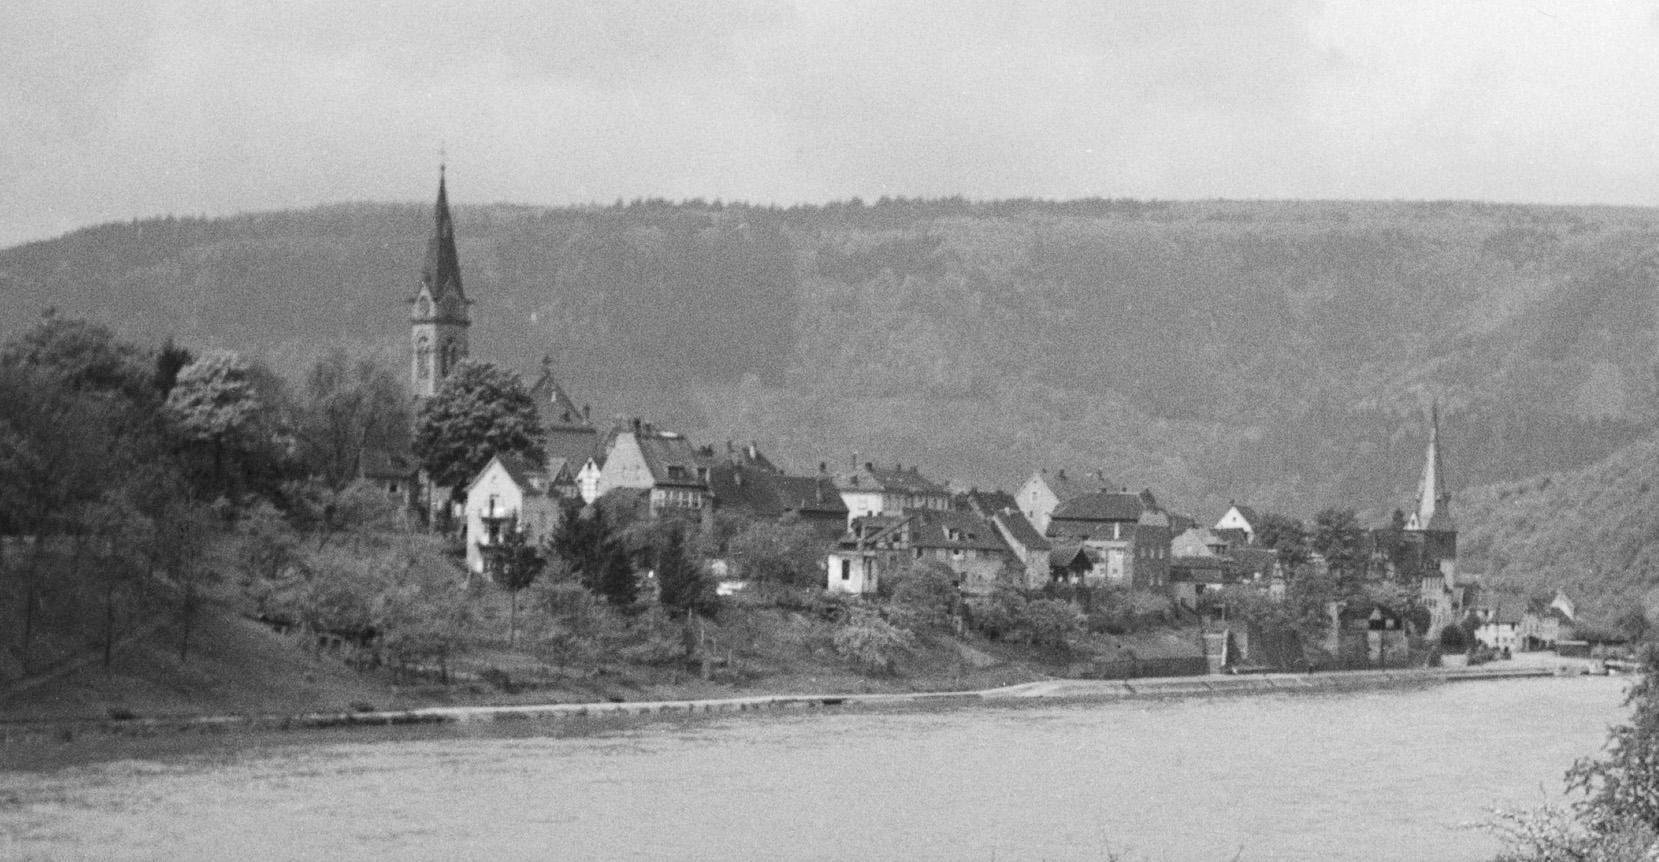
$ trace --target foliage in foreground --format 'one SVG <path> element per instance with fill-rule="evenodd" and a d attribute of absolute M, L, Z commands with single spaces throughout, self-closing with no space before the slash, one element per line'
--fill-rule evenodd
<path fill-rule="evenodd" d="M 1529 812 L 1498 812 L 1496 821 L 1487 826 L 1507 844 L 1499 862 L 1635 862 L 1652 858 L 1659 849 L 1659 646 L 1649 645 L 1641 652 L 1641 677 L 1630 689 L 1625 702 L 1634 709 L 1630 722 L 1612 728 L 1603 757 L 1578 761 L 1566 775 L 1568 789 L 1585 795 L 1570 812 L 1548 807 Z"/>

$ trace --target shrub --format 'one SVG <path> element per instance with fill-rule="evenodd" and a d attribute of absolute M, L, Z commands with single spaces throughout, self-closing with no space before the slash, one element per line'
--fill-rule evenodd
<path fill-rule="evenodd" d="M 1020 616 L 1020 625 L 1034 645 L 1055 648 L 1066 648 L 1082 628 L 1082 615 L 1068 603 L 1052 599 L 1039 599 L 1026 603 Z"/>
<path fill-rule="evenodd" d="M 1015 637 L 1019 634 L 1021 621 L 1027 602 L 1018 591 L 1004 585 L 998 585 L 990 595 L 970 597 L 964 604 L 969 623 L 974 630 L 993 640 Z"/>
<path fill-rule="evenodd" d="M 1466 652 L 1470 645 L 1468 635 L 1462 626 L 1455 624 L 1448 624 L 1441 630 L 1439 638 L 1442 652 L 1446 654 L 1461 654 Z"/>
<path fill-rule="evenodd" d="M 892 577 L 892 608 L 895 619 L 908 628 L 946 628 L 955 617 L 960 597 L 953 572 L 938 563 L 921 562 Z"/>
<path fill-rule="evenodd" d="M 868 611 L 859 611 L 844 625 L 837 628 L 832 639 L 833 647 L 839 657 L 858 668 L 870 673 L 892 673 L 895 667 L 897 657 L 911 646 L 912 638 L 909 633 L 889 623 L 876 614 Z"/>

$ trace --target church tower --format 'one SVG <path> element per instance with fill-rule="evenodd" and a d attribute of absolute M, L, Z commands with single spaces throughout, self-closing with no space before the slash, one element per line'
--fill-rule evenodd
<path fill-rule="evenodd" d="M 447 200 L 444 170 L 440 165 L 440 181 L 435 209 L 434 231 L 429 241 L 418 290 L 411 300 L 411 390 L 417 398 L 431 397 L 443 380 L 468 353 L 467 329 L 470 325 L 467 308 L 470 302 L 464 296 L 452 221 Z"/>
<path fill-rule="evenodd" d="M 1420 544 L 1424 568 L 1431 571 L 1437 569 L 1448 585 L 1456 583 L 1457 528 L 1450 509 L 1451 495 L 1446 486 L 1446 475 L 1438 437 L 1438 403 L 1431 406 L 1430 433 L 1423 470 L 1418 489 L 1416 506 L 1405 523 L 1406 537 Z"/>

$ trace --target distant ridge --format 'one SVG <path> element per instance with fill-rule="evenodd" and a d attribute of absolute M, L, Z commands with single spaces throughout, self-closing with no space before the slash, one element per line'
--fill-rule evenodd
<path fill-rule="evenodd" d="M 794 469 L 863 456 L 919 464 L 931 475 L 1005 489 L 1042 464 L 1094 465 L 1136 487 L 1153 487 L 1176 508 L 1214 517 L 1232 497 L 1303 515 L 1327 505 L 1356 505 L 1377 518 L 1411 500 L 1430 395 L 1440 396 L 1448 467 L 1460 488 L 1592 464 L 1647 434 L 1659 403 L 1653 251 L 1659 247 L 1659 213 L 1649 209 L 1436 202 L 1245 202 L 888 200 L 786 208 L 648 201 L 605 207 L 468 206 L 457 188 L 455 218 L 473 306 L 472 354 L 532 372 L 547 353 L 573 395 L 603 415 L 650 415 L 701 440 L 756 439 Z M 222 218 L 152 219 L 98 226 L 0 251 L 0 333 L 18 332 L 48 306 L 108 322 L 133 338 L 244 348 L 291 372 L 338 341 L 376 346 L 401 363 L 408 296 L 420 263 L 430 215 L 426 204 L 344 204 Z"/>

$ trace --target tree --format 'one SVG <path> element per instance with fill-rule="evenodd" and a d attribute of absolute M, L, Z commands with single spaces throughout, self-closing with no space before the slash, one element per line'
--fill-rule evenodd
<path fill-rule="evenodd" d="M 1020 625 L 1027 633 L 1032 644 L 1053 649 L 1062 649 L 1068 647 L 1071 641 L 1082 629 L 1082 615 L 1070 603 L 1054 599 L 1037 599 L 1027 603 L 1020 614 Z"/>
<path fill-rule="evenodd" d="M 452 499 L 460 500 L 466 483 L 497 454 L 518 454 L 540 465 L 544 459 L 540 441 L 543 433 L 535 404 L 518 375 L 491 364 L 465 360 L 446 378 L 436 393 L 422 403 L 416 419 L 413 452 L 435 485 L 451 488 Z"/>
<path fill-rule="evenodd" d="M 758 583 L 823 589 L 820 565 L 824 543 L 810 527 L 766 521 L 753 521 L 733 535 L 727 545 L 730 558 L 744 578 Z"/>
<path fill-rule="evenodd" d="M 1659 831 L 1659 646 L 1647 645 L 1640 654 L 1641 677 L 1629 689 L 1624 703 L 1633 709 L 1629 723 L 1614 727 L 1610 732 L 1604 756 L 1597 760 L 1581 759 L 1567 774 L 1568 789 L 1583 792 L 1587 797 L 1579 806 L 1579 814 L 1592 822 L 1611 824 L 1639 824 L 1650 832 Z"/>
<path fill-rule="evenodd" d="M 889 623 L 874 611 L 864 608 L 855 608 L 847 622 L 837 628 L 832 637 L 833 648 L 842 659 L 869 673 L 892 673 L 895 669 L 897 657 L 913 644 L 913 636 L 905 630 Z"/>
<path fill-rule="evenodd" d="M 687 550 L 683 527 L 675 523 L 657 548 L 655 568 L 661 603 L 671 616 L 689 618 L 710 613 L 715 609 L 717 600 L 714 582 L 691 557 Z"/>
<path fill-rule="evenodd" d="M 637 582 L 628 552 L 618 535 L 612 531 L 602 508 L 596 506 L 582 509 L 573 506 L 566 509 L 558 527 L 548 539 L 548 550 L 562 561 L 584 586 L 619 608 L 631 607 L 637 597 Z"/>
<path fill-rule="evenodd" d="M 167 398 L 164 412 L 185 442 L 207 447 L 212 457 L 211 488 L 217 492 L 233 491 L 250 479 L 260 466 L 256 461 L 257 456 L 274 454 L 267 451 L 287 424 L 282 413 L 285 406 L 280 381 L 267 370 L 230 351 L 208 351 L 182 369 Z"/>
<path fill-rule="evenodd" d="M 108 328 L 85 320 L 61 317 L 54 309 L 47 309 L 37 324 L 7 344 L 0 352 L 0 364 L 34 368 L 56 378 L 70 391 L 119 395 L 135 403 L 154 404 L 154 380 L 150 368 L 152 361 L 141 348 L 118 340 Z"/>
<path fill-rule="evenodd" d="M 516 518 L 512 518 L 505 524 L 500 546 L 491 553 L 491 574 L 495 582 L 510 593 L 510 607 L 509 648 L 516 645 L 518 599 L 520 592 L 531 585 L 546 566 L 546 560 L 534 545 L 528 542 L 526 535 L 518 526 Z"/>
<path fill-rule="evenodd" d="M 1255 542 L 1261 546 L 1275 550 L 1278 554 L 1280 561 L 1287 571 L 1293 572 L 1307 563 L 1309 558 L 1308 536 L 1305 528 L 1300 520 L 1274 513 L 1264 513 L 1256 527 Z"/>
<path fill-rule="evenodd" d="M 366 450 L 398 451 L 406 444 L 409 424 L 408 397 L 398 377 L 371 359 L 361 358 L 354 361 L 343 349 L 335 348 L 318 360 L 308 372 L 296 427 L 306 466 L 332 487 L 340 488 L 359 477 L 361 457 Z"/>
<path fill-rule="evenodd" d="M 1354 509 L 1327 508 L 1317 514 L 1310 544 L 1313 550 L 1323 556 L 1330 570 L 1342 584 L 1350 584 L 1363 577 L 1367 567 L 1367 554 L 1364 545 L 1364 531 L 1360 528 Z"/>

